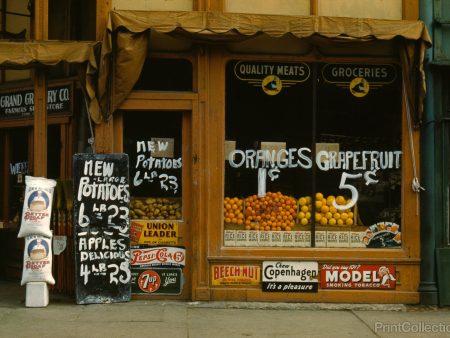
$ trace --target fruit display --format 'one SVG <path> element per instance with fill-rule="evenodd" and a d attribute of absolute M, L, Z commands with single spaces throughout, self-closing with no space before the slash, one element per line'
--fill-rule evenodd
<path fill-rule="evenodd" d="M 181 219 L 181 203 L 179 199 L 169 198 L 158 198 L 149 197 L 145 198 L 132 198 L 130 202 L 130 215 L 131 219 L 156 220 L 176 220 Z"/>
<path fill-rule="evenodd" d="M 280 192 L 268 192 L 265 197 L 259 198 L 255 195 L 247 197 L 245 200 L 245 230 L 267 230 L 278 231 L 282 230 L 289 231 L 295 226 L 295 221 L 297 210 L 296 199 L 292 197 L 284 195 Z"/>
<path fill-rule="evenodd" d="M 235 224 L 242 225 L 244 222 L 244 215 L 243 211 L 244 205 L 243 200 L 236 197 L 231 198 L 229 197 L 225 197 L 224 202 L 224 220 L 226 224 Z"/>
<path fill-rule="evenodd" d="M 334 200 L 338 206 L 342 206 L 350 203 L 342 196 L 338 196 L 336 197 L 332 195 L 325 197 L 322 193 L 318 192 L 315 196 L 314 202 L 315 208 L 315 213 L 314 217 L 316 225 L 347 227 L 354 225 L 354 212 L 350 209 L 341 210 L 334 207 L 333 202 Z M 305 196 L 298 199 L 299 212 L 298 213 L 298 223 L 301 225 L 306 225 L 311 224 L 312 212 L 312 200 L 310 196 Z"/>
<path fill-rule="evenodd" d="M 351 201 L 342 196 L 336 196 L 330 195 L 325 197 L 323 193 L 317 192 L 313 201 L 311 196 L 304 196 L 297 199 L 293 197 L 285 195 L 280 192 L 268 192 L 265 197 L 260 198 L 256 195 L 249 196 L 243 199 L 236 197 L 225 197 L 224 202 L 224 221 L 225 225 L 244 225 L 245 230 L 286 231 L 293 230 L 297 225 L 302 226 L 306 226 L 311 225 L 311 220 L 314 219 L 316 225 L 322 226 L 343 227 L 350 227 L 354 225 L 355 213 L 353 208 L 339 209 L 334 206 L 334 202 L 339 206 L 344 206 Z M 313 217 L 313 204 L 314 202 L 315 209 L 315 213 Z"/>

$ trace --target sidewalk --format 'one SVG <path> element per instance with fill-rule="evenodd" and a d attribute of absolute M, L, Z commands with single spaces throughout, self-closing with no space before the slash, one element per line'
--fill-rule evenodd
<path fill-rule="evenodd" d="M 223 338 L 245 337 L 266 338 L 334 337 L 450 337 L 450 308 L 443 308 L 396 305 L 271 303 L 222 302 L 134 301 L 127 303 L 83 305 L 76 305 L 72 298 L 51 294 L 48 308 L 26 308 L 24 304 L 25 288 L 0 281 L 0 337 L 114 337 Z"/>

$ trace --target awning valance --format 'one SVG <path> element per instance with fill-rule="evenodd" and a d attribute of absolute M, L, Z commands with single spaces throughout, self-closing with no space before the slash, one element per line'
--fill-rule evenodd
<path fill-rule="evenodd" d="M 280 37 L 290 34 L 300 39 L 307 39 L 315 43 L 325 43 L 330 45 L 355 44 L 359 46 L 365 42 L 393 40 L 397 42 L 409 99 L 416 114 L 420 113 L 425 92 L 425 75 L 423 71 L 424 50 L 431 45 L 431 40 L 424 23 L 420 21 L 390 20 L 312 16 L 286 16 L 194 11 L 187 12 L 112 11 L 102 46 L 99 80 L 99 95 L 104 118 L 108 118 L 116 110 L 131 91 L 139 76 L 146 57 L 149 41 L 149 30 L 175 35 L 179 35 L 201 43 L 217 43 L 238 41 L 265 34 L 271 37 Z"/>
<path fill-rule="evenodd" d="M 0 40 L 0 67 L 10 69 L 28 69 L 40 66 L 50 66 L 55 65 L 61 62 L 66 62 L 72 64 L 78 64 L 82 66 L 79 73 L 81 77 L 82 86 L 85 90 L 89 101 L 90 111 L 94 117 L 101 117 L 100 109 L 97 101 L 95 80 L 98 75 L 98 70 L 96 58 L 96 50 L 101 44 L 97 42 L 63 41 L 50 40 L 36 41 L 21 41 L 19 42 Z M 102 120 L 93 118 L 99 123 Z"/>

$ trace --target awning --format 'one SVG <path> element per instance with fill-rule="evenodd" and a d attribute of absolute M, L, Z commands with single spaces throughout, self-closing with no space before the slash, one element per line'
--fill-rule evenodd
<path fill-rule="evenodd" d="M 146 57 L 149 41 L 149 30 L 184 37 L 200 43 L 222 43 L 242 40 L 265 34 L 271 37 L 281 37 L 289 33 L 300 39 L 309 39 L 312 43 L 342 46 L 344 44 L 362 46 L 365 42 L 370 43 L 377 41 L 397 41 L 408 97 L 418 120 L 422 109 L 422 102 L 425 95 L 425 75 L 423 69 L 424 50 L 431 45 L 431 40 L 424 23 L 420 21 L 390 20 L 312 16 L 291 16 L 244 14 L 200 11 L 182 12 L 111 11 L 106 34 L 103 41 L 100 64 L 99 85 L 100 102 L 104 118 L 108 119 L 130 93 L 139 76 Z"/>
<path fill-rule="evenodd" d="M 99 124 L 102 120 L 96 118 L 101 116 L 95 90 L 95 79 L 98 75 L 98 71 L 96 57 L 96 50 L 100 43 L 96 42 L 62 41 L 51 40 L 39 41 L 27 41 L 15 42 L 0 40 L 0 65 L 2 68 L 15 69 L 27 69 L 40 66 L 51 66 L 63 62 L 74 64 L 80 64 L 82 68 L 79 73 L 81 77 L 81 82 L 89 101 L 90 110 L 94 120 Z"/>

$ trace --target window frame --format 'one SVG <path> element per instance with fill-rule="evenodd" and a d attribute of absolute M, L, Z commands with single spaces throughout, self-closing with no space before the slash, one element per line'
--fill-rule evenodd
<path fill-rule="evenodd" d="M 211 114 L 209 118 L 221 121 L 218 128 L 209 132 L 210 141 L 218 145 L 218 151 L 215 157 L 216 161 L 212 161 L 210 165 L 218 167 L 219 180 L 210 183 L 216 185 L 220 180 L 220 185 L 214 187 L 213 196 L 217 196 L 217 200 L 209 207 L 217 210 L 211 218 L 215 224 L 212 239 L 209 245 L 209 254 L 208 259 L 212 261 L 237 260 L 242 259 L 249 260 L 262 259 L 270 257 L 314 259 L 327 262 L 340 261 L 350 258 L 354 261 L 380 260 L 389 258 L 400 261 L 419 260 L 420 255 L 419 244 L 419 231 L 420 217 L 416 213 L 416 195 L 409 189 L 413 176 L 409 145 L 405 103 L 403 95 L 402 102 L 402 161 L 401 165 L 402 185 L 401 211 L 402 215 L 402 245 L 401 249 L 363 248 L 307 248 L 285 247 L 224 247 L 223 206 L 225 170 L 222 159 L 224 158 L 225 124 L 225 91 L 225 66 L 228 61 L 235 59 L 244 60 L 300 62 L 349 63 L 399 63 L 398 59 L 394 57 L 332 57 L 326 56 L 319 58 L 312 55 L 298 57 L 294 56 L 250 54 L 233 54 L 217 48 L 211 55 L 211 63 L 210 73 L 215 72 L 210 80 L 217 81 L 218 85 L 213 86 L 210 95 L 213 100 L 209 103 L 215 107 L 215 114 Z M 413 131 L 416 155 L 416 162 L 419 158 L 419 136 L 418 131 Z"/>

